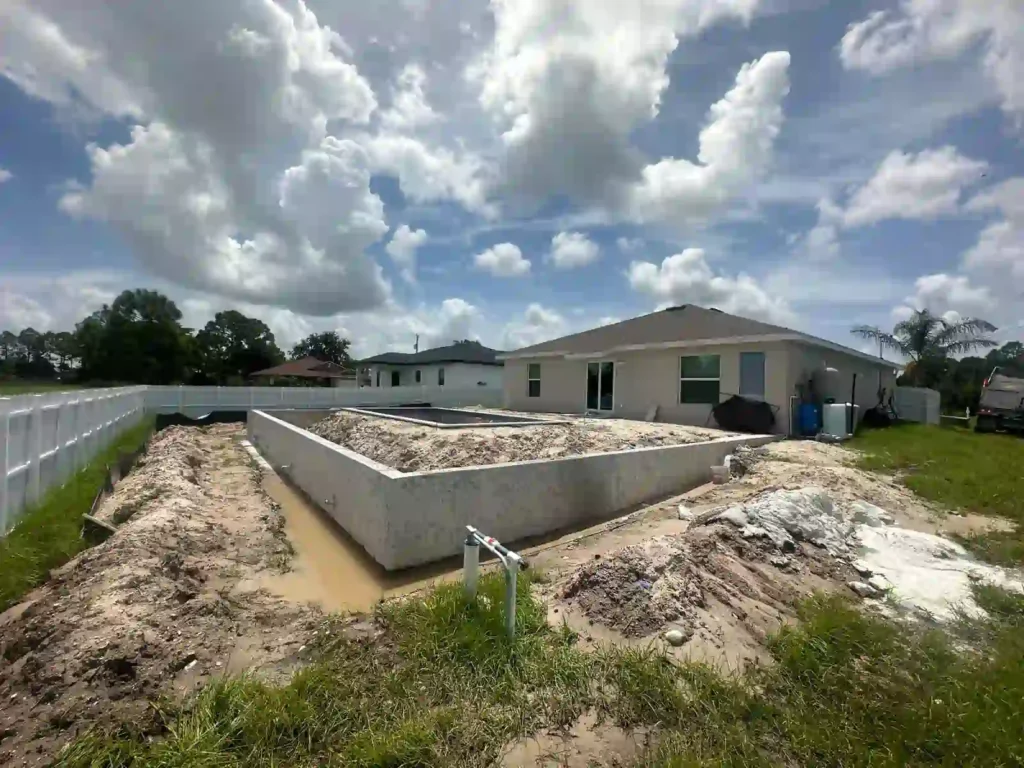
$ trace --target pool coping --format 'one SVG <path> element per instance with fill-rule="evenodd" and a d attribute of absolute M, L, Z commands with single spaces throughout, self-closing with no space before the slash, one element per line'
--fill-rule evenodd
<path fill-rule="evenodd" d="M 409 417 L 383 413 L 359 407 L 344 407 L 337 410 L 381 418 L 385 418 L 438 429 L 458 429 L 512 427 L 523 427 L 543 425 L 562 425 L 572 423 L 568 419 L 529 419 L 525 417 L 517 421 L 456 424 L 446 424 Z M 484 411 L 468 411 L 464 409 L 429 406 L 408 407 L 409 411 L 422 410 L 427 407 L 433 410 L 438 410 L 475 415 L 498 416 L 505 415 Z M 405 410 L 400 406 L 381 406 L 394 410 Z"/>

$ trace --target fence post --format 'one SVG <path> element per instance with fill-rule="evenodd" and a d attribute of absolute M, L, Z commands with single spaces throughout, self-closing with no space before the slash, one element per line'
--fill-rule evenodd
<path fill-rule="evenodd" d="M 7 411 L 0 413 L 0 474 L 0 511 L 0 535 L 5 535 L 8 527 L 8 507 L 9 501 L 8 490 L 10 465 L 9 458 L 9 431 L 10 417 Z"/>
<path fill-rule="evenodd" d="M 42 395 L 35 395 L 30 417 L 30 462 L 28 472 L 27 499 L 28 503 L 33 504 L 39 501 L 41 494 L 41 469 L 42 419 L 43 413 L 40 401 Z"/>

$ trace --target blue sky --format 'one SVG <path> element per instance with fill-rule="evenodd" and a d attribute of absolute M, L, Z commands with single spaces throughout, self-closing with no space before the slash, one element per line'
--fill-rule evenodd
<path fill-rule="evenodd" d="M 94 3 L 80 10 L 55 0 L 13 1 L 0 14 L 0 327 L 65 329 L 125 288 L 152 286 L 176 299 L 189 325 L 202 326 L 219 309 L 236 308 L 267 321 L 284 346 L 315 330 L 340 329 L 361 353 L 409 349 L 418 333 L 428 345 L 471 336 L 503 349 L 519 346 L 688 301 L 775 322 L 850 344 L 852 324 L 891 325 L 917 307 L 990 319 L 1004 339 L 1024 338 L 1024 9 L 1017 0 L 921 0 L 828 3 L 815 0 L 668 0 L 632 5 L 610 0 L 390 0 L 358 4 L 333 0 L 251 0 Z"/>

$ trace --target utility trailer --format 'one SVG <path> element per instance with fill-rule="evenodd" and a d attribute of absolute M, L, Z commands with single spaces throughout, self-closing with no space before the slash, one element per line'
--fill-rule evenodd
<path fill-rule="evenodd" d="M 1010 376 L 999 372 L 1000 368 L 995 368 L 983 385 L 975 429 L 975 432 L 1011 431 L 1024 433 L 1024 378 Z"/>

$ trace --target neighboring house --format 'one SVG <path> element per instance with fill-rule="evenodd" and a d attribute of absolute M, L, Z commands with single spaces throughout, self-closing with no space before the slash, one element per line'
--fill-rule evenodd
<path fill-rule="evenodd" d="M 495 357 L 501 352 L 483 346 L 477 342 L 462 342 L 415 353 L 389 352 L 363 360 L 358 365 L 369 374 L 369 387 L 443 386 L 459 388 L 486 387 L 498 389 L 503 386 L 502 372 L 504 363 Z"/>
<path fill-rule="evenodd" d="M 776 432 L 791 432 L 791 400 L 817 370 L 828 366 L 839 370 L 837 388 L 842 394 L 841 401 L 849 401 L 856 373 L 856 402 L 863 411 L 877 404 L 880 386 L 891 392 L 895 384 L 895 364 L 807 334 L 693 305 L 683 305 L 498 355 L 505 363 L 505 407 L 515 410 L 572 413 L 595 411 L 624 418 L 642 419 L 657 405 L 657 421 L 696 425 L 714 425 L 710 408 L 736 394 L 765 401 L 776 407 Z"/>
<path fill-rule="evenodd" d="M 322 361 L 314 357 L 305 357 L 300 359 L 286 362 L 280 365 L 252 373 L 251 377 L 265 380 L 270 384 L 281 383 L 283 379 L 292 382 L 299 380 L 314 385 L 337 387 L 356 387 L 357 380 L 356 371 L 328 361 Z"/>

